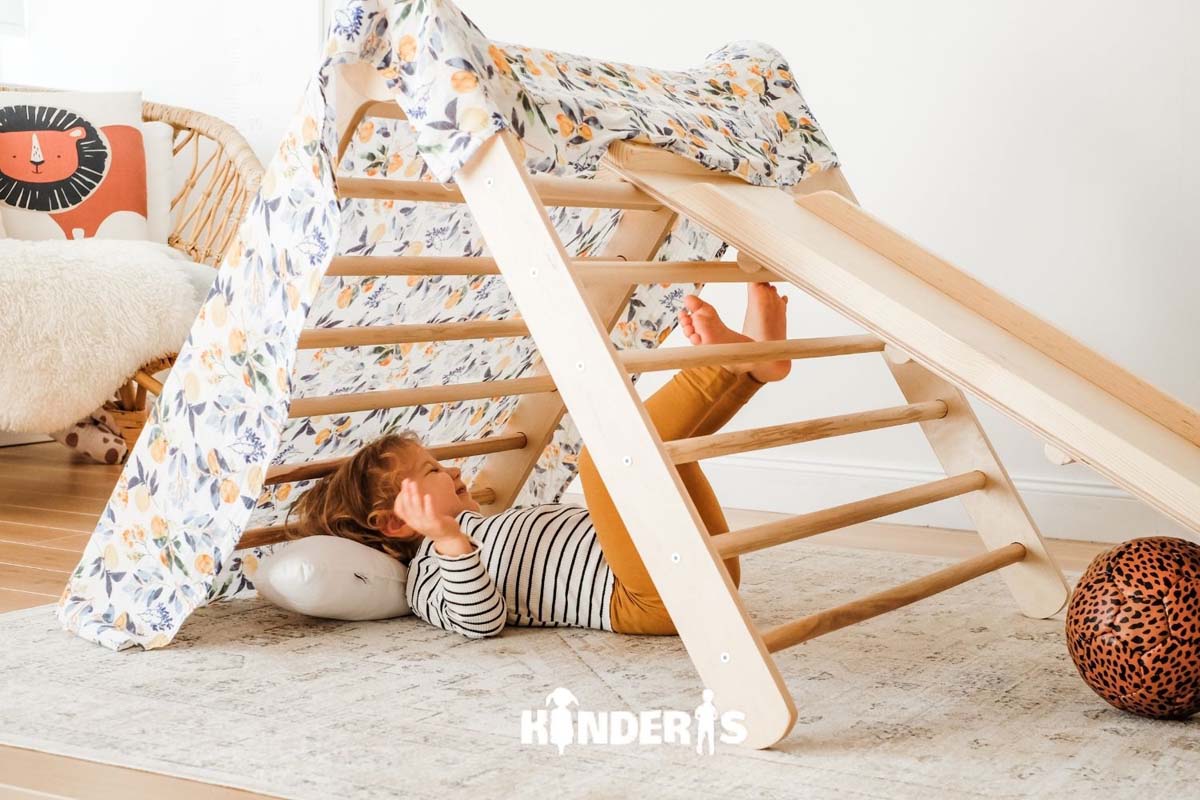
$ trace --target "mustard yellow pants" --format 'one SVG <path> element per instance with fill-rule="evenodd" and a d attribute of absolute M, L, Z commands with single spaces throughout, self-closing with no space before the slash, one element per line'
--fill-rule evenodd
<path fill-rule="evenodd" d="M 612 628 L 619 633 L 668 635 L 678 633 L 617 510 L 585 447 L 579 454 L 578 467 L 586 502 L 602 551 L 615 576 L 611 610 Z M 746 373 L 737 374 L 721 366 L 702 366 L 683 370 L 645 401 L 645 407 L 663 441 L 710 434 L 719 430 L 764 385 Z M 728 532 L 728 525 L 716 496 L 698 463 L 679 464 L 677 469 L 710 535 Z M 741 580 L 739 559 L 735 556 L 723 561 L 735 585 Z"/>

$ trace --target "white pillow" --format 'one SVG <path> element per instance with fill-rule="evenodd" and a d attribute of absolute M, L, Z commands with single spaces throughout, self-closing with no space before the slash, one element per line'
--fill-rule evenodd
<path fill-rule="evenodd" d="M 174 129 L 169 123 L 157 122 L 142 122 L 142 128 L 147 164 L 147 226 L 150 240 L 166 244 L 170 231 L 170 204 L 172 197 L 172 170 Z"/>
<path fill-rule="evenodd" d="M 253 582 L 260 595 L 278 607 L 310 616 L 343 620 L 387 619 L 412 613 L 406 595 L 408 568 L 399 561 L 373 548 L 343 537 L 322 535 L 306 537 L 289 543 L 264 558 L 256 571 Z"/>

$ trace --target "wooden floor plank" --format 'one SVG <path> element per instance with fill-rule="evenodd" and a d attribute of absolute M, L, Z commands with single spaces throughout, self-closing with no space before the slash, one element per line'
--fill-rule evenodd
<path fill-rule="evenodd" d="M 38 509 L 60 509 L 66 511 L 78 511 L 86 513 L 100 513 L 108 502 L 109 495 L 113 493 L 111 486 L 103 492 L 93 488 L 89 493 L 60 492 L 57 487 L 48 487 L 40 482 L 19 482 L 7 480 L 0 487 L 0 503 L 28 506 Z M 4 457 L 0 450 L 0 458 Z M 116 486 L 115 479 L 112 486 Z"/>
<path fill-rule="evenodd" d="M 58 595 L 53 595 L 5 589 L 0 589 L 0 613 L 58 602 Z"/>
<path fill-rule="evenodd" d="M 34 524 L 30 524 L 6 522 L 0 520 L 0 541 L 24 544 L 40 544 L 70 536 L 81 535 L 79 531 Z"/>
<path fill-rule="evenodd" d="M 8 463 L 31 464 L 40 464 L 54 466 L 67 465 L 81 470 L 118 472 L 123 468 L 123 464 L 106 464 L 97 462 L 75 451 L 53 442 L 7 448 L 0 448 L 4 461 Z"/>
<path fill-rule="evenodd" d="M 9 589 L 53 595 L 56 599 L 61 593 L 69 577 L 70 571 L 36 569 L 31 567 L 16 566 L 0 562 L 0 588 Z"/>
<path fill-rule="evenodd" d="M 107 474 L 69 465 L 56 466 L 36 464 L 16 464 L 9 462 L 0 461 L 0 483 L 6 484 L 10 480 L 42 480 L 43 490 L 55 488 L 59 491 L 67 490 L 88 489 L 95 491 L 110 491 L 119 478 L 119 474 Z"/>
<path fill-rule="evenodd" d="M 0 522 L 11 522 L 23 524 L 39 524 L 63 529 L 68 532 L 78 532 L 89 533 L 93 531 L 98 516 L 58 510 L 49 510 L 16 505 L 0 505 Z"/>
<path fill-rule="evenodd" d="M 46 540 L 40 543 L 41 546 L 52 547 L 69 551 L 77 554 L 82 553 L 92 534 L 90 533 L 74 533 Z"/>
<path fill-rule="evenodd" d="M 74 569 L 79 560 L 79 555 L 68 550 L 32 545 L 0 542 L 0 563 L 18 566 L 31 567 L 44 570 L 55 570 L 68 573 Z"/>
<path fill-rule="evenodd" d="M 5 797 L 4 781 L 25 792 L 42 792 L 31 796 L 95 800 L 131 800 L 168 797 L 172 800 L 253 800 L 271 796 L 132 769 L 76 759 L 25 749 L 0 745 L 0 797 Z"/>
<path fill-rule="evenodd" d="M 64 796 L 50 793 L 28 791 L 0 781 L 0 796 L 6 800 L 70 800 Z"/>

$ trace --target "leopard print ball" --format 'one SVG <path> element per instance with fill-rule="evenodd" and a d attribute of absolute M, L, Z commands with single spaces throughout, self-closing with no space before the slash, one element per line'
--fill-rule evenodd
<path fill-rule="evenodd" d="M 1066 635 L 1069 652 L 1083 680 L 1112 706 L 1140 715 L 1160 719 L 1184 719 L 1200 711 L 1200 545 L 1175 537 L 1146 537 L 1125 542 L 1097 556 L 1080 578 L 1071 595 L 1066 614 Z"/>

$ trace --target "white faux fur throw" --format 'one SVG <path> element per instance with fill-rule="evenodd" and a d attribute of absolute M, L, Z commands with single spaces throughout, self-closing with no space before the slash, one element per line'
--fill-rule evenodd
<path fill-rule="evenodd" d="M 35 241 L 0 239 L 0 430 L 24 432 L 52 432 L 69 425 L 98 409 L 138 368 L 155 357 L 180 350 L 217 270 L 195 262 L 165 245 L 146 241 L 115 240 Z"/>

